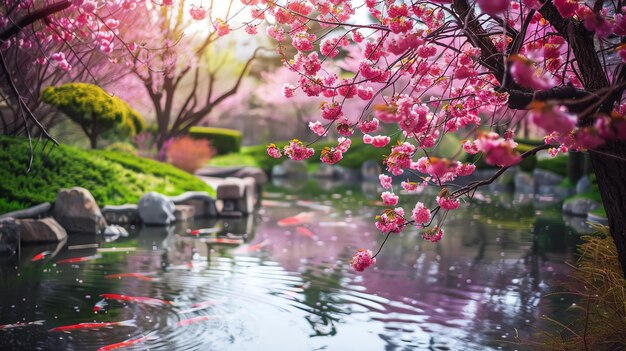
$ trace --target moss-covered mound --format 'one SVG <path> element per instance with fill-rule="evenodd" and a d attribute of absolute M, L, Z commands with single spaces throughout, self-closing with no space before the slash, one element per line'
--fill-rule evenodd
<path fill-rule="evenodd" d="M 206 191 L 214 194 L 213 189 L 192 175 L 169 165 L 127 154 L 101 150 L 87 151 L 64 145 L 51 147 L 49 142 L 46 149 L 42 151 L 42 142 L 36 148 L 31 171 L 26 173 L 30 153 L 27 139 L 0 136 L 0 214 L 7 212 L 32 206 L 42 202 L 54 200 L 59 189 L 77 186 L 84 187 L 90 191 L 100 206 L 111 204 L 136 203 L 142 195 L 150 191 L 154 191 L 168 195 L 176 195 L 185 191 Z"/>

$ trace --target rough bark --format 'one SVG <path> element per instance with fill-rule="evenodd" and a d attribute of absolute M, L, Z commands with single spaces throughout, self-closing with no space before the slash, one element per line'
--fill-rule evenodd
<path fill-rule="evenodd" d="M 601 147 L 596 151 L 591 151 L 591 159 L 598 183 L 604 207 L 606 211 L 611 234 L 617 248 L 619 261 L 626 279 L 626 160 L 626 141 L 608 141 L 605 145 Z"/>

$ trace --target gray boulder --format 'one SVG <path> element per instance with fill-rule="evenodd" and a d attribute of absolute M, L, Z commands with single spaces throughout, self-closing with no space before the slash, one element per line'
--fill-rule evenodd
<path fill-rule="evenodd" d="M 376 161 L 370 160 L 368 160 L 363 163 L 361 167 L 361 177 L 365 180 L 377 181 L 379 179 L 379 175 L 382 174 L 382 169 L 380 163 Z"/>
<path fill-rule="evenodd" d="M 80 187 L 75 187 L 70 189 L 61 189 L 58 194 L 54 206 L 53 215 L 57 222 L 63 226 L 67 232 L 90 233 L 97 234 L 106 227 L 106 222 L 96 201 L 88 190 Z"/>
<path fill-rule="evenodd" d="M 529 173 L 523 172 L 516 172 L 514 179 L 515 193 L 522 193 L 526 194 L 530 193 L 534 193 L 534 182 L 533 177 Z"/>
<path fill-rule="evenodd" d="M 139 216 L 145 224 L 152 225 L 168 225 L 175 220 L 175 204 L 171 199 L 161 194 L 155 192 L 151 192 L 143 195 L 138 204 Z"/>
<path fill-rule="evenodd" d="M 596 201 L 590 199 L 582 198 L 577 198 L 566 200 L 563 204 L 562 210 L 565 214 L 569 214 L 574 216 L 587 217 L 588 212 L 592 211 L 600 207 L 602 205 Z"/>
<path fill-rule="evenodd" d="M 535 169 L 533 172 L 533 176 L 536 186 L 555 186 L 560 185 L 564 178 L 561 176 L 553 172 L 541 169 Z"/>
<path fill-rule="evenodd" d="M 29 218 L 38 218 L 47 216 L 52 206 L 49 202 L 45 202 L 40 204 L 26 209 L 14 211 L 12 212 L 6 213 L 0 216 L 0 219 L 5 218 L 12 218 L 16 219 Z"/>
<path fill-rule="evenodd" d="M 303 161 L 295 161 L 290 159 L 285 161 L 280 165 L 274 166 L 272 169 L 272 177 L 282 177 L 305 178 L 307 175 L 307 164 Z"/>
<path fill-rule="evenodd" d="M 579 180 L 576 185 L 576 194 L 581 194 L 590 192 L 591 188 L 591 183 L 590 178 L 586 175 L 579 179 Z"/>
<path fill-rule="evenodd" d="M 6 217 L 0 221 L 0 255 L 9 255 L 13 253 L 17 250 L 19 244 L 20 238 L 20 232 L 19 221 L 15 219 Z"/>
<path fill-rule="evenodd" d="M 49 217 L 42 219 L 25 219 L 19 220 L 20 234 L 20 238 L 21 242 L 26 243 L 58 242 L 67 239 L 67 232 L 54 218 Z"/>

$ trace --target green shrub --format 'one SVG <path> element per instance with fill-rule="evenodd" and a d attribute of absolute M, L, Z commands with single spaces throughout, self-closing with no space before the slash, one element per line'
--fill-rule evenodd
<path fill-rule="evenodd" d="M 212 145 L 217 151 L 217 153 L 221 155 L 240 151 L 242 139 L 242 135 L 240 131 L 221 128 L 200 127 L 196 126 L 190 128 L 189 133 L 193 138 L 210 140 Z"/>
<path fill-rule="evenodd" d="M 53 146 L 49 145 L 42 151 L 41 143 L 36 147 L 31 171 L 26 173 L 30 151 L 27 139 L 0 136 L 0 191 L 0 213 L 26 208 L 46 201 L 53 202 L 60 189 L 78 186 L 88 189 L 101 207 L 108 204 L 136 203 L 142 195 L 150 191 L 154 191 L 168 195 L 176 195 L 186 191 L 200 190 L 214 193 L 213 189 L 197 178 L 170 165 L 124 153 L 96 150 L 85 151 L 65 145 Z"/>
<path fill-rule="evenodd" d="M 566 178 L 567 174 L 567 170 L 568 156 L 560 155 L 553 158 L 542 159 L 537 161 L 537 165 L 536 168 L 545 170 L 550 171 Z"/>
<path fill-rule="evenodd" d="M 106 151 L 110 151 L 122 153 L 126 153 L 130 154 L 135 155 L 137 154 L 137 150 L 134 145 L 128 142 L 126 142 L 119 141 L 111 144 L 106 147 L 105 148 Z"/>

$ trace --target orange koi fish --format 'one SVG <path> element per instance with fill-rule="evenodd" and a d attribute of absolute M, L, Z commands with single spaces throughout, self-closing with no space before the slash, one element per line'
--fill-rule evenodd
<path fill-rule="evenodd" d="M 265 240 L 264 240 L 261 242 L 253 245 L 249 245 L 241 247 L 236 250 L 236 252 L 254 252 L 258 251 L 269 244 L 269 241 Z"/>
<path fill-rule="evenodd" d="M 74 258 L 70 258 L 57 261 L 56 262 L 57 264 L 66 263 L 76 263 L 83 262 L 95 259 L 101 258 L 101 255 L 91 255 L 93 256 L 78 257 Z"/>
<path fill-rule="evenodd" d="M 235 245 L 240 245 L 244 243 L 244 239 L 238 239 L 218 238 L 208 238 L 204 241 L 208 244 L 214 244 Z"/>
<path fill-rule="evenodd" d="M 308 223 L 312 222 L 314 218 L 315 213 L 313 212 L 302 212 L 294 216 L 282 219 L 277 222 L 278 225 L 282 227 L 293 226 L 297 226 Z"/>
<path fill-rule="evenodd" d="M 220 318 L 219 316 L 198 316 L 192 318 L 179 321 L 176 324 L 177 327 L 190 325 L 193 324 L 206 321 L 212 320 L 216 320 Z"/>
<path fill-rule="evenodd" d="M 169 301 L 155 298 L 147 297 L 135 296 L 131 296 L 119 294 L 101 294 L 100 296 L 106 299 L 128 302 L 142 303 L 150 305 L 158 306 L 163 305 L 173 305 L 174 303 L 173 301 Z"/>
<path fill-rule="evenodd" d="M 3 325 L 0 326 L 0 331 L 3 330 L 26 327 L 33 325 L 39 325 L 39 326 L 44 324 L 45 320 L 36 320 L 38 321 L 26 322 L 17 322 L 13 324 L 9 324 Z"/>
<path fill-rule="evenodd" d="M 151 337 L 147 335 L 137 338 L 133 339 L 129 339 L 125 341 L 117 343 L 104 346 L 98 349 L 97 351 L 105 351 L 117 349 L 119 348 L 131 346 L 145 341 L 151 338 Z"/>
<path fill-rule="evenodd" d="M 69 332 L 74 330 L 89 329 L 97 329 L 118 326 L 137 327 L 135 320 L 127 320 L 125 321 L 114 322 L 88 323 L 81 323 L 72 325 L 56 327 L 47 331 L 49 332 Z"/>
<path fill-rule="evenodd" d="M 154 281 L 158 279 L 158 278 L 149 277 L 145 275 L 138 273 L 123 273 L 119 274 L 110 274 L 103 277 L 106 279 L 113 279 L 125 277 L 130 277 L 146 281 Z"/>
<path fill-rule="evenodd" d="M 44 251 L 34 256 L 31 260 L 32 262 L 39 261 L 50 255 L 53 252 L 49 251 Z"/>
<path fill-rule="evenodd" d="M 299 234 L 308 238 L 315 238 L 316 236 L 309 228 L 301 226 L 297 227 L 296 228 L 296 232 Z"/>

